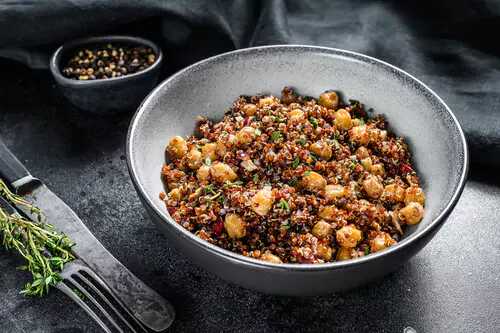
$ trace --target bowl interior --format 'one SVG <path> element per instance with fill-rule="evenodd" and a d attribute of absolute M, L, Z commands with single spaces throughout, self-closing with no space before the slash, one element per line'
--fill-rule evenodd
<path fill-rule="evenodd" d="M 216 119 L 222 117 L 224 112 L 239 95 L 246 94 L 271 93 L 278 96 L 284 86 L 293 86 L 300 94 L 315 96 L 328 89 L 340 90 L 344 99 L 358 99 L 376 113 L 386 115 L 392 131 L 406 138 L 427 197 L 425 217 L 422 222 L 407 232 L 406 237 L 410 237 L 430 224 L 438 217 L 460 189 L 467 165 L 466 146 L 461 129 L 453 116 L 442 101 L 424 85 L 409 75 L 389 65 L 369 57 L 341 50 L 300 46 L 276 46 L 242 50 L 211 58 L 187 68 L 160 84 L 144 102 L 137 113 L 130 130 L 128 150 L 131 170 L 147 199 L 164 219 L 168 219 L 168 213 L 157 195 L 164 189 L 160 177 L 160 170 L 165 158 L 164 149 L 170 138 L 176 135 L 192 135 L 196 116 L 203 115 Z"/>

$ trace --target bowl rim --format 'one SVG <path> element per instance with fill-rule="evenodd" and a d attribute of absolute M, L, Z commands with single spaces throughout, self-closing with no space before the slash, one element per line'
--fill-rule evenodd
<path fill-rule="evenodd" d="M 155 42 L 141 37 L 122 35 L 108 35 L 106 36 L 95 36 L 76 39 L 63 44 L 51 55 L 49 66 L 50 70 L 55 78 L 60 84 L 68 86 L 76 86 L 80 87 L 102 85 L 113 83 L 113 82 L 124 81 L 140 76 L 145 75 L 159 68 L 163 60 L 163 53 L 160 47 Z M 63 75 L 61 71 L 60 61 L 65 54 L 75 48 L 89 44 L 98 43 L 108 43 L 110 42 L 120 42 L 141 45 L 151 47 L 157 56 L 154 63 L 145 69 L 134 73 L 112 78 L 91 80 L 77 80 L 68 78 Z"/>
<path fill-rule="evenodd" d="M 454 208 L 464 188 L 469 168 L 469 154 L 466 139 L 462 129 L 456 117 L 451 110 L 435 92 L 422 82 L 404 70 L 376 58 L 355 52 L 341 49 L 318 46 L 295 44 L 287 44 L 283 45 L 271 45 L 246 48 L 228 52 L 213 56 L 197 62 L 177 72 L 159 84 L 141 103 L 131 120 L 126 140 L 126 157 L 128 169 L 133 183 L 140 196 L 154 214 L 166 223 L 170 224 L 183 237 L 185 241 L 189 240 L 212 253 L 223 257 L 239 264 L 256 268 L 290 271 L 322 271 L 338 269 L 347 269 L 370 262 L 374 262 L 382 257 L 404 250 L 441 226 Z M 463 153 L 463 164 L 459 180 L 454 189 L 454 193 L 436 218 L 431 221 L 427 226 L 392 246 L 382 251 L 358 258 L 342 261 L 338 261 L 320 264 L 308 264 L 288 263 L 276 264 L 248 257 L 219 247 L 202 240 L 175 222 L 167 213 L 166 209 L 161 212 L 148 196 L 136 172 L 132 159 L 134 148 L 132 144 L 132 139 L 137 128 L 139 119 L 144 112 L 144 106 L 148 104 L 156 94 L 165 85 L 199 65 L 221 58 L 237 54 L 273 49 L 279 50 L 286 49 L 292 49 L 325 52 L 342 56 L 346 56 L 352 59 L 372 62 L 386 67 L 412 80 L 439 102 L 448 113 L 459 134 Z"/>

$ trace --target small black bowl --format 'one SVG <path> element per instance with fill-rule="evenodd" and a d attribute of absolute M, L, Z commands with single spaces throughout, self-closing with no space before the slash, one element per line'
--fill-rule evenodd
<path fill-rule="evenodd" d="M 142 38 L 126 36 L 104 36 L 79 39 L 65 44 L 58 48 L 51 58 L 50 69 L 62 93 L 70 103 L 80 110 L 96 113 L 104 115 L 135 110 L 141 102 L 157 83 L 163 57 L 161 49 L 153 42 Z M 74 51 L 86 47 L 91 47 L 109 43 L 116 43 L 134 46 L 146 46 L 152 48 L 156 55 L 156 60 L 152 65 L 141 71 L 131 74 L 113 78 L 92 80 L 76 80 L 65 77 L 62 73 L 62 68 Z"/>

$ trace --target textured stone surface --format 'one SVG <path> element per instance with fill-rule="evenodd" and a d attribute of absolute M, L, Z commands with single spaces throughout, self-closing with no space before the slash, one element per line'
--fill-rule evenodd
<path fill-rule="evenodd" d="M 6 143 L 34 174 L 44 180 L 86 223 L 99 240 L 120 260 L 142 279 L 172 302 L 178 312 L 171 332 L 230 331 L 261 332 L 293 331 L 402 332 L 409 326 L 420 332 L 500 332 L 500 248 L 498 240 L 500 207 L 500 178 L 487 177 L 489 170 L 472 170 L 472 179 L 467 185 L 459 203 L 447 222 L 427 247 L 398 271 L 382 281 L 348 293 L 312 298 L 288 298 L 268 296 L 228 284 L 191 264 L 171 247 L 148 219 L 129 180 L 124 154 L 124 143 L 130 115 L 108 118 L 82 117 L 68 109 L 55 94 L 50 78 L 43 73 L 32 75 L 27 71 L 10 63 L 0 62 L 0 134 Z M 57 290 L 44 299 L 28 299 L 17 294 L 28 276 L 14 268 L 22 262 L 0 248 L 0 332 L 101 332 L 88 316 Z"/>

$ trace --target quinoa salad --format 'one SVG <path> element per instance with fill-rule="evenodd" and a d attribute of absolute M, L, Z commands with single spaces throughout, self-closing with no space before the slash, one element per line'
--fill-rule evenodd
<path fill-rule="evenodd" d="M 171 217 L 179 224 L 205 241 L 245 256 L 273 263 L 323 263 L 357 258 L 383 250 L 397 243 L 403 236 L 406 226 L 418 224 L 423 218 L 425 196 L 411 162 L 410 154 L 404 139 L 388 132 L 386 120 L 381 116 L 375 116 L 356 100 L 342 101 L 336 92 L 328 91 L 315 98 L 299 95 L 286 86 L 279 97 L 267 95 L 242 96 L 236 100 L 220 122 L 199 116 L 196 135 L 185 138 L 178 136 L 171 138 L 166 149 L 167 162 L 160 171 L 166 191 L 159 194 Z"/>

